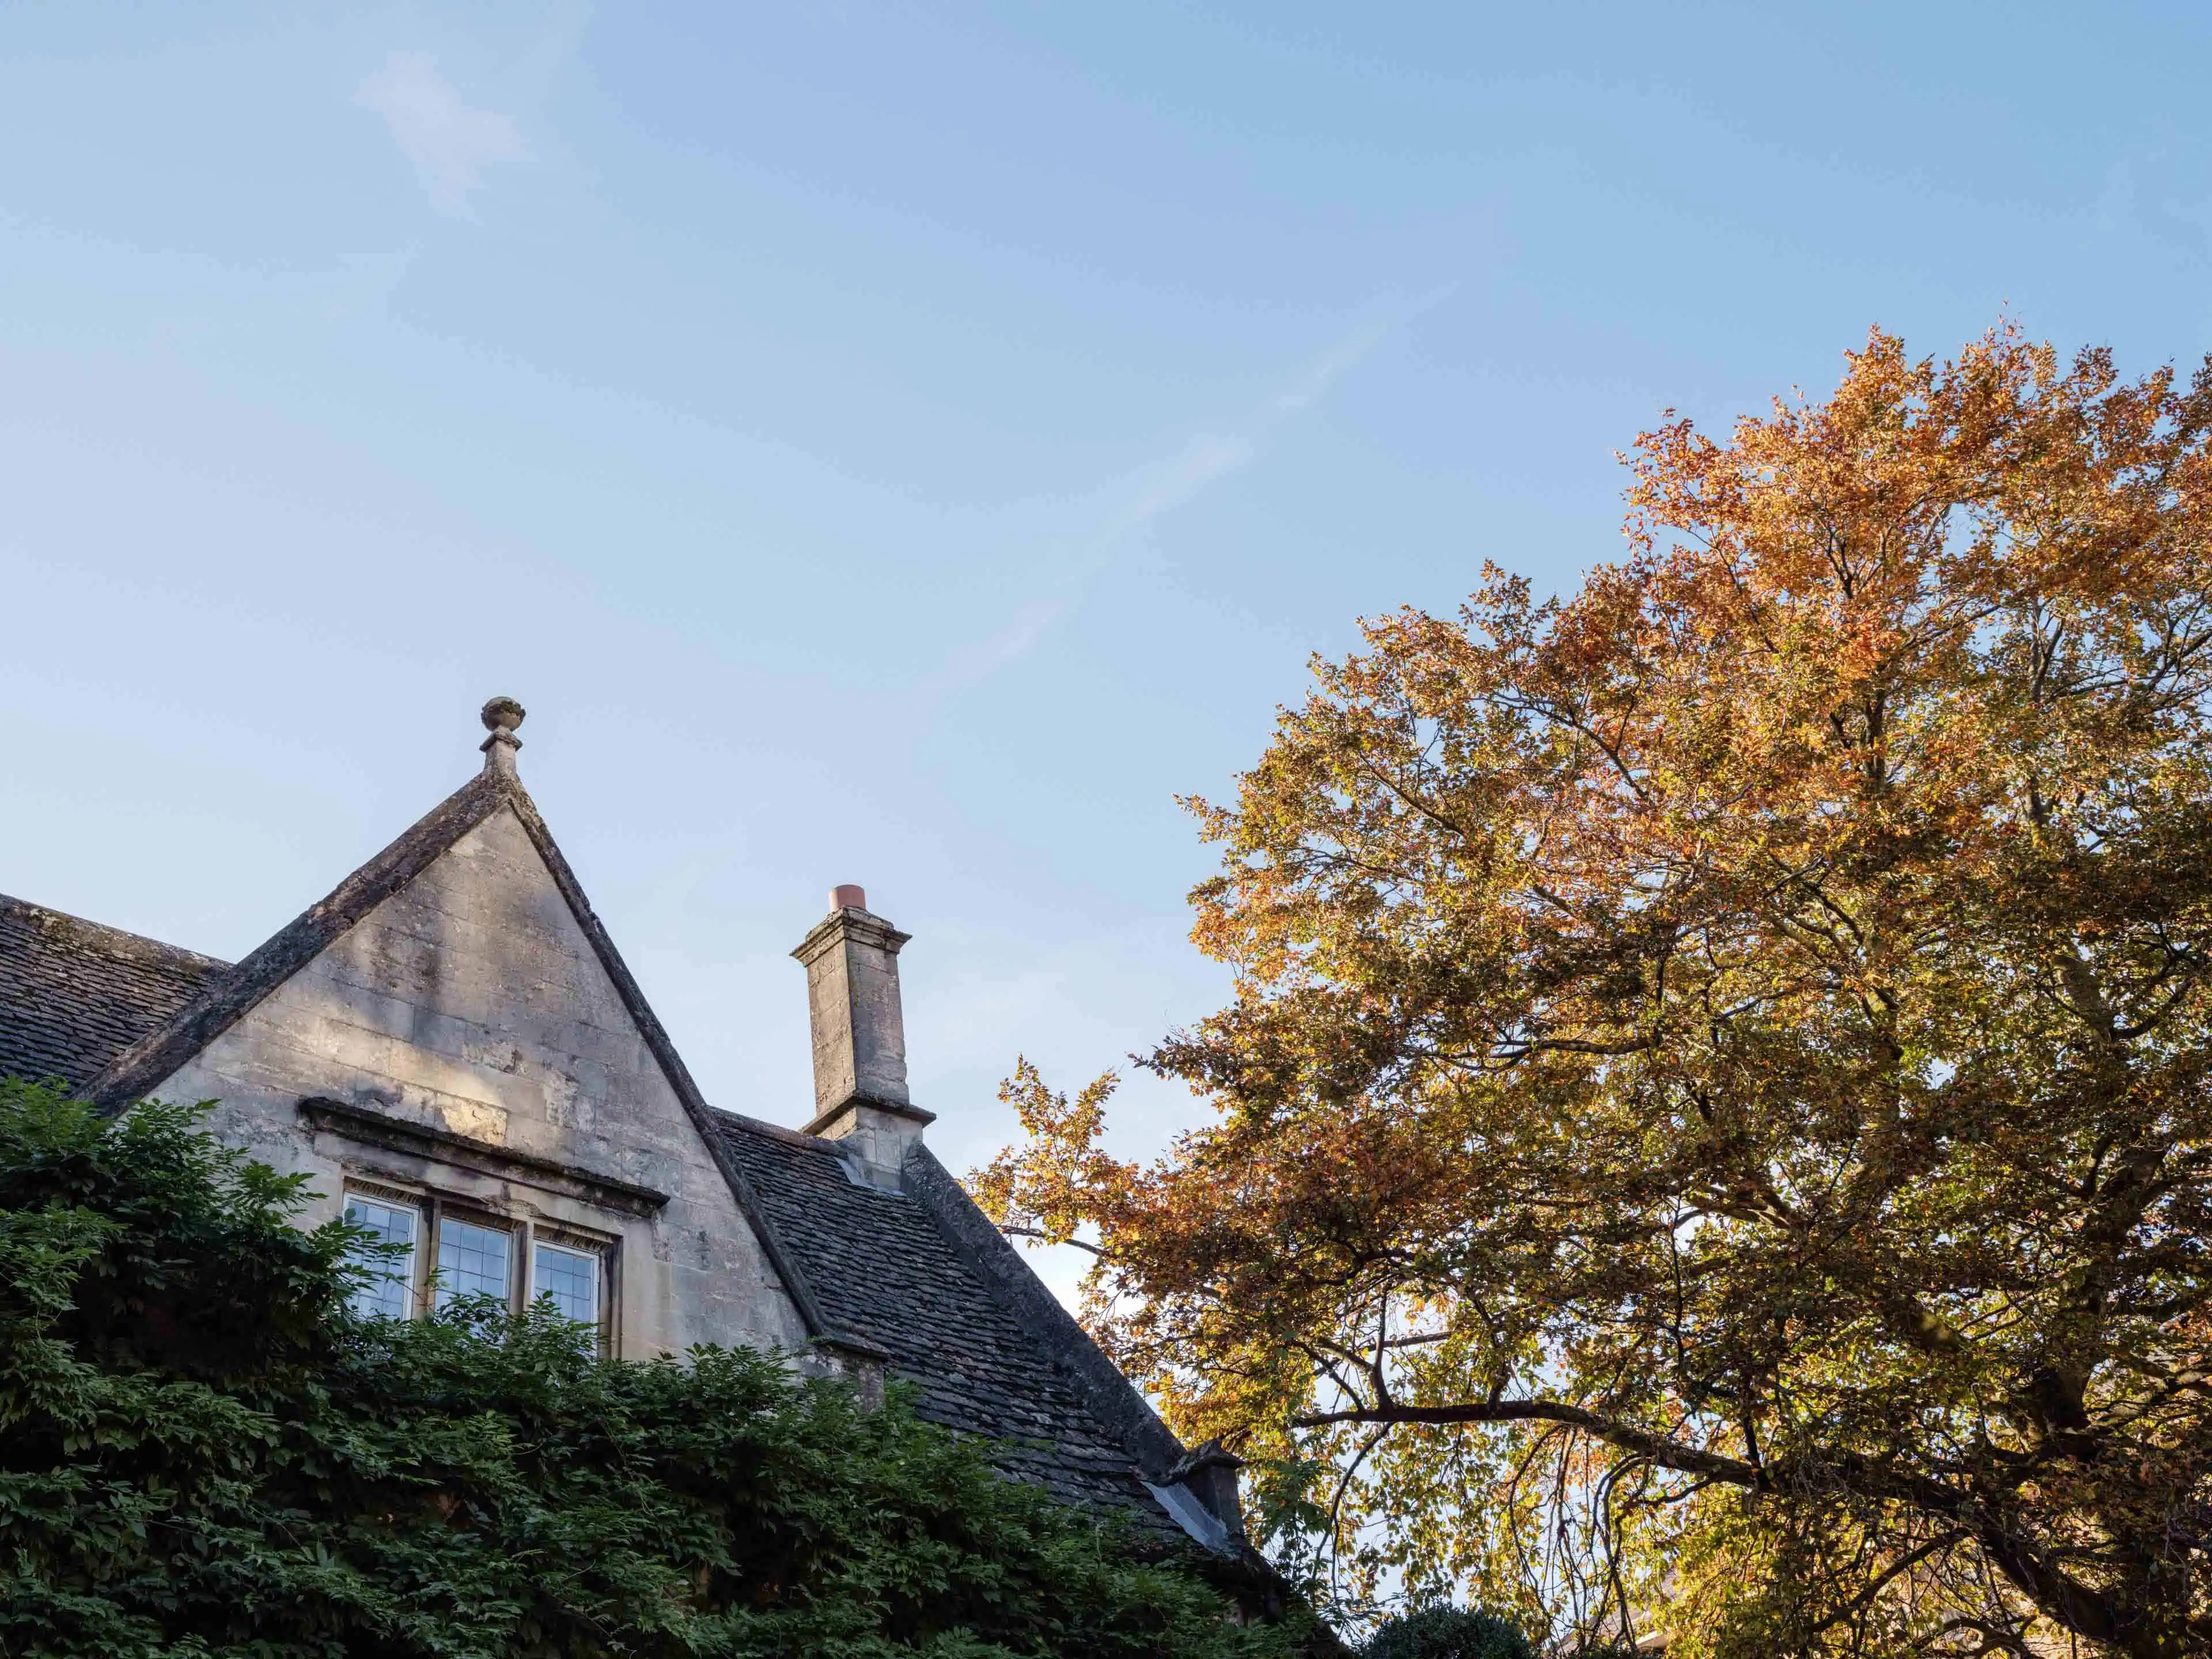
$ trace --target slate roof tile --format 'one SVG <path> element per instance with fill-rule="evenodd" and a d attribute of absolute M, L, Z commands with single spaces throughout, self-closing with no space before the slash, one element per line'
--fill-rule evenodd
<path fill-rule="evenodd" d="M 174 1018 L 190 1002 L 229 971 L 229 963 L 0 894 L 0 1073 L 84 1085 L 125 1048 Z"/>
<path fill-rule="evenodd" d="M 1000 1442 L 999 1462 L 1008 1472 L 1038 1482 L 1067 1502 L 1125 1511 L 1140 1525 L 1167 1532 L 1177 1530 L 1139 1481 L 1133 1454 L 1085 1403 L 1078 1382 L 949 1238 L 929 1206 L 912 1196 L 854 1183 L 834 1144 L 724 1113 L 722 1133 L 832 1321 L 889 1351 L 890 1374 L 915 1386 L 920 1414 L 948 1428 Z"/>

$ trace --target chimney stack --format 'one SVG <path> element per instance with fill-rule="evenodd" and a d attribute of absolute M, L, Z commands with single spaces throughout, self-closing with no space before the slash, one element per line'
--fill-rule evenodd
<path fill-rule="evenodd" d="M 865 891 L 848 884 L 831 890 L 830 911 L 792 953 L 807 971 L 816 1110 L 805 1133 L 848 1143 L 867 1180 L 888 1190 L 898 1190 L 904 1157 L 934 1115 L 913 1106 L 908 1092 L 896 957 L 909 937 L 866 909 Z"/>

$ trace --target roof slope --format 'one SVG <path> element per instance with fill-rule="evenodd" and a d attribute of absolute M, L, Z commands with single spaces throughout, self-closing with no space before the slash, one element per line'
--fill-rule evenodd
<path fill-rule="evenodd" d="M 166 1024 L 229 971 L 228 963 L 0 894 L 0 1074 L 59 1079 L 81 1087 L 131 1044 Z"/>
<path fill-rule="evenodd" d="M 855 1183 L 834 1143 L 730 1114 L 720 1114 L 723 1135 L 832 1320 L 889 1350 L 891 1375 L 916 1385 L 919 1413 L 933 1423 L 1001 1442 L 1000 1464 L 1010 1473 L 1036 1481 L 1067 1502 L 1124 1510 L 1140 1524 L 1169 1533 L 1177 1529 L 1140 1480 L 1138 1461 L 1124 1437 L 1087 1405 L 1080 1377 L 993 1285 L 923 1198 Z M 1142 1403 L 1117 1375 L 1115 1382 L 1139 1410 Z"/>

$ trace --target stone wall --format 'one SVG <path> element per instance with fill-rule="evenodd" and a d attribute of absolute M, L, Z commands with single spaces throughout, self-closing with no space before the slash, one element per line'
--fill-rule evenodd
<path fill-rule="evenodd" d="M 616 1352 L 635 1358 L 711 1341 L 799 1350 L 805 1328 L 711 1156 L 514 811 L 502 806 L 149 1094 L 172 1101 L 216 1099 L 215 1132 L 279 1170 L 307 1171 L 319 1196 L 309 1224 L 336 1213 L 345 1175 L 436 1189 L 487 1208 L 615 1240 Z M 404 1133 L 375 1144 L 344 1128 L 345 1113 L 324 1115 L 319 1128 L 300 1115 L 302 1098 L 322 1097 L 429 1132 L 410 1148 Z M 619 1206 L 590 1201 L 591 1177 L 667 1195 L 665 1206 Z M 447 1159 L 431 1143 L 441 1134 L 519 1156 Z M 541 1166 L 562 1165 L 586 1179 L 566 1182 Z"/>

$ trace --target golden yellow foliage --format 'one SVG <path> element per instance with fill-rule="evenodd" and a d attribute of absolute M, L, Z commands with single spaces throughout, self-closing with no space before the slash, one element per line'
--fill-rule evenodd
<path fill-rule="evenodd" d="M 1630 457 L 1630 556 L 1551 603 L 1497 569 L 1457 619 L 1407 611 L 1368 624 L 1364 654 L 1327 663 L 1227 807 L 1194 804 L 1225 865 L 1195 893 L 1197 942 L 1237 971 L 1235 1002 L 1148 1060 L 1211 1099 L 1219 1115 L 1144 1168 L 1098 1151 L 1110 1079 L 1067 1103 L 1025 1067 L 1007 1085 L 1032 1137 L 992 1167 L 981 1190 L 1003 1223 L 1094 1245 L 1092 1324 L 1193 1435 L 1224 1435 L 1256 1464 L 1281 1549 L 1317 1528 L 1358 1583 L 1450 1581 L 1583 1626 L 1663 1624 L 1678 1654 L 2009 1652 L 2060 1634 L 2142 1659 L 2212 1650 L 2212 375 L 2123 382 L 2100 352 L 2067 362 L 2005 328 L 1939 364 L 1876 331 L 1826 401 L 1781 404 L 1718 442 L 1671 418 Z"/>

